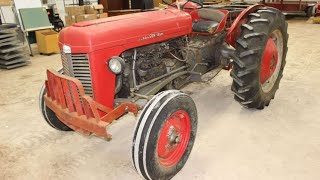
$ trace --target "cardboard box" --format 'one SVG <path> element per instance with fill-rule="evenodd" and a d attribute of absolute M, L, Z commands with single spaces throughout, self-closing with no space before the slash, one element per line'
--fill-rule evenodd
<path fill-rule="evenodd" d="M 97 14 L 102 14 L 104 10 L 104 8 L 102 4 L 97 4 L 99 5 L 94 5 L 93 8 L 99 13 Z"/>
<path fill-rule="evenodd" d="M 66 26 L 70 26 L 75 23 L 76 23 L 76 17 L 74 16 L 65 16 Z"/>
<path fill-rule="evenodd" d="M 75 13 L 77 15 L 85 14 L 85 11 L 84 6 L 76 6 Z"/>
<path fill-rule="evenodd" d="M 52 30 L 43 30 L 39 31 L 36 31 L 36 37 L 38 48 L 39 53 L 48 54 L 49 54 L 61 51 L 60 50 L 58 44 L 58 33 Z"/>
<path fill-rule="evenodd" d="M 85 14 L 102 14 L 104 9 L 103 5 L 101 4 L 97 4 L 99 5 L 88 5 L 84 6 L 85 10 Z"/>
<path fill-rule="evenodd" d="M 97 11 L 95 10 L 93 5 L 86 5 L 84 6 L 85 10 L 85 14 L 97 14 Z"/>
<path fill-rule="evenodd" d="M 0 0 L 0 6 L 9 6 L 13 5 L 12 1 L 10 0 Z"/>
<path fill-rule="evenodd" d="M 100 14 L 97 14 L 97 17 L 98 19 L 103 18 L 107 18 L 108 17 L 108 13 L 104 13 Z"/>
<path fill-rule="evenodd" d="M 86 21 L 93 20 L 97 19 L 97 15 L 95 14 L 86 14 L 82 15 L 77 15 L 76 18 L 76 22 L 81 22 Z"/>
<path fill-rule="evenodd" d="M 65 8 L 65 12 L 66 16 L 75 16 L 85 14 L 85 7 L 83 6 L 66 6 Z"/>
<path fill-rule="evenodd" d="M 74 7 L 72 6 L 66 6 L 65 9 L 65 15 L 68 16 L 72 16 L 72 15 L 74 12 Z"/>

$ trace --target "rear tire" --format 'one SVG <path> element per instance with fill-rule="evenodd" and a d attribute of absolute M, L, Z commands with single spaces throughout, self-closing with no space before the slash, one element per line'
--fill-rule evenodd
<path fill-rule="evenodd" d="M 287 26 L 284 15 L 278 10 L 270 7 L 266 7 L 258 10 L 254 13 L 249 14 L 247 23 L 241 25 L 241 30 L 237 38 L 236 50 L 234 59 L 234 65 L 230 75 L 233 79 L 232 90 L 235 94 L 235 100 L 239 102 L 242 105 L 248 108 L 253 108 L 262 109 L 270 103 L 271 99 L 273 99 L 278 88 L 281 79 L 283 75 L 283 70 L 286 62 L 285 62 L 287 51 L 287 40 L 288 42 Z M 272 73 L 270 73 L 270 79 L 266 79 L 269 81 L 262 81 L 264 74 L 264 66 L 262 65 L 265 60 L 265 50 L 271 48 L 272 43 L 273 41 L 276 50 L 269 59 L 270 66 L 268 71 L 272 71 L 269 69 L 275 68 Z M 275 61 L 277 65 L 273 65 Z M 268 85 L 268 88 L 264 88 Z"/>
<path fill-rule="evenodd" d="M 67 126 L 59 120 L 55 113 L 49 108 L 46 105 L 44 100 L 44 96 L 46 93 L 46 88 L 44 84 L 40 92 L 39 99 L 39 104 L 40 110 L 46 122 L 52 127 L 58 130 L 63 131 L 72 131 L 72 129 Z M 57 72 L 61 73 L 63 72 L 62 69 Z"/>
<path fill-rule="evenodd" d="M 160 93 L 151 100 L 149 102 L 142 111 L 135 127 L 132 150 L 132 157 L 134 166 L 141 177 L 145 179 L 170 179 L 182 169 L 186 162 L 191 152 L 196 135 L 197 125 L 197 112 L 196 107 L 192 99 L 187 95 L 176 90 L 169 90 Z"/>

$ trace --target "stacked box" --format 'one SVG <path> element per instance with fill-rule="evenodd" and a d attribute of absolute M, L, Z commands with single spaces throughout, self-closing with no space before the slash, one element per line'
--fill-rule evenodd
<path fill-rule="evenodd" d="M 65 12 L 66 16 L 74 16 L 81 15 L 85 14 L 85 7 L 83 6 L 66 6 L 65 8 Z"/>
<path fill-rule="evenodd" d="M 95 8 L 93 9 L 97 11 L 97 14 L 102 14 L 104 10 L 104 8 L 102 4 L 100 4 L 92 6 Z"/>
<path fill-rule="evenodd" d="M 104 8 L 102 4 L 97 4 L 99 5 L 94 5 L 93 8 L 97 13 L 97 17 L 98 19 L 103 18 L 107 18 L 108 17 L 108 13 L 104 13 Z"/>
<path fill-rule="evenodd" d="M 86 5 L 85 8 L 85 13 L 88 14 L 103 14 L 104 8 L 102 4 L 97 4 L 99 5 Z"/>
<path fill-rule="evenodd" d="M 104 8 L 103 5 L 99 4 L 98 5 L 94 5 L 76 6 L 66 6 L 65 9 L 66 16 L 65 18 L 66 26 L 69 26 L 75 23 L 80 22 L 92 20 L 101 18 L 105 18 L 109 16 L 108 15 L 107 13 L 103 13 Z"/>
<path fill-rule="evenodd" d="M 84 6 L 85 8 L 85 14 L 97 14 L 97 11 L 95 10 L 93 5 L 88 5 Z"/>
<path fill-rule="evenodd" d="M 76 16 L 65 16 L 66 26 L 70 26 L 75 23 L 76 23 Z"/>
<path fill-rule="evenodd" d="M 108 13 L 104 13 L 100 14 L 97 14 L 97 17 L 98 19 L 103 18 L 107 18 L 108 17 Z"/>
<path fill-rule="evenodd" d="M 97 15 L 95 14 L 86 14 L 82 15 L 77 15 L 76 18 L 76 22 L 81 22 L 86 21 L 93 20 L 97 19 Z"/>
<path fill-rule="evenodd" d="M 66 26 L 69 26 L 75 23 L 76 23 L 76 16 L 85 14 L 85 7 L 83 6 L 66 6 L 65 9 L 65 20 Z"/>

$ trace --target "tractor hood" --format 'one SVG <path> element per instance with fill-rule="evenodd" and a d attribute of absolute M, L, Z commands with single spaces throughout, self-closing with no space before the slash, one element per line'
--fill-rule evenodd
<path fill-rule="evenodd" d="M 126 49 L 132 48 L 173 38 L 179 36 L 191 33 L 192 29 L 192 18 L 188 13 L 175 9 L 171 8 L 169 9 L 137 13 L 133 14 L 118 16 L 107 18 L 73 24 L 71 27 L 66 28 L 59 33 L 59 44 L 62 49 L 63 44 L 71 47 L 71 53 L 85 53 L 117 46 L 122 46 Z"/>

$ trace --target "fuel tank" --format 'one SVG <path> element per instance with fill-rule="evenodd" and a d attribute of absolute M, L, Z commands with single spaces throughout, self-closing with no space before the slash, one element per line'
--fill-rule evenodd
<path fill-rule="evenodd" d="M 59 43 L 60 47 L 63 45 L 67 45 L 71 47 L 71 53 L 87 53 L 112 47 L 121 46 L 125 49 L 128 49 L 153 43 L 162 41 L 183 35 L 188 34 L 192 32 L 192 18 L 188 13 L 172 8 L 161 10 L 144 12 L 126 15 L 112 17 L 74 24 L 70 27 L 66 28 L 59 33 Z"/>

